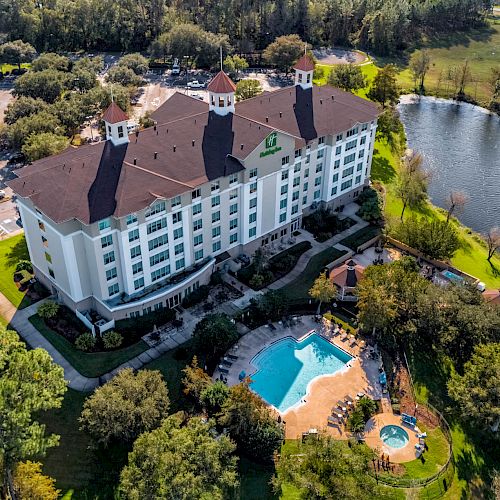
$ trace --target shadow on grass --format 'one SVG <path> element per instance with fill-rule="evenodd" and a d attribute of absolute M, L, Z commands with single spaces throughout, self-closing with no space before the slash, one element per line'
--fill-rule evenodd
<path fill-rule="evenodd" d="M 489 264 L 491 268 L 493 276 L 495 277 L 499 277 L 500 275 L 500 269 L 497 267 L 490 261 L 488 261 Z"/>
<path fill-rule="evenodd" d="M 29 254 L 25 238 L 21 238 L 11 249 L 5 256 L 5 264 L 9 267 L 13 267 L 17 264 L 19 260 L 29 260 Z"/>
<path fill-rule="evenodd" d="M 378 150 L 374 149 L 373 155 L 372 166 L 372 180 L 378 180 L 384 183 L 391 183 L 396 176 L 396 172 L 394 168 L 391 164 L 388 159 L 378 155 Z"/>
<path fill-rule="evenodd" d="M 495 30 L 490 26 L 485 26 L 480 28 L 463 31 L 459 31 L 449 32 L 444 35 L 439 35 L 433 36 L 423 45 L 427 48 L 449 48 L 456 45 L 462 45 L 466 47 L 470 45 L 471 42 L 480 42 L 484 43 L 490 41 L 493 34 L 495 34 Z"/>

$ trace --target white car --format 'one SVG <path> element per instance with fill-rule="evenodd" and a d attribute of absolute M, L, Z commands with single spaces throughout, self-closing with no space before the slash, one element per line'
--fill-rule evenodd
<path fill-rule="evenodd" d="M 204 83 L 197 81 L 199 80 L 195 80 L 191 82 L 189 82 L 187 83 L 187 87 L 192 88 L 202 88 L 205 86 Z"/>
<path fill-rule="evenodd" d="M 6 192 L 4 190 L 0 190 L 0 200 L 4 199 L 6 196 Z"/>

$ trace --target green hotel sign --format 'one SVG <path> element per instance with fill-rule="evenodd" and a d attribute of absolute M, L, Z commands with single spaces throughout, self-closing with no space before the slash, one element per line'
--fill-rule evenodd
<path fill-rule="evenodd" d="M 274 154 L 282 149 L 281 146 L 277 146 L 277 134 L 275 131 L 265 138 L 265 150 L 260 153 L 260 157 L 263 157 Z"/>

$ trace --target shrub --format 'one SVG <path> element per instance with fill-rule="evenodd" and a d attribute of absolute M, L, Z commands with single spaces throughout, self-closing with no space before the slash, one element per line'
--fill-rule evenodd
<path fill-rule="evenodd" d="M 33 269 L 32 264 L 29 260 L 19 260 L 16 266 L 15 271 L 16 272 L 25 271 L 23 270 L 27 271 L 32 274 L 33 273 Z"/>
<path fill-rule="evenodd" d="M 115 321 L 115 327 L 123 336 L 129 340 L 139 339 L 146 334 L 151 332 L 156 324 L 157 328 L 175 319 L 176 315 L 175 310 L 165 308 L 161 310 L 152 312 L 146 315 L 141 316 L 137 318 L 129 318 Z"/>
<path fill-rule="evenodd" d="M 363 432 L 365 427 L 365 422 L 364 418 L 363 413 L 360 408 L 355 408 L 351 414 L 348 419 L 348 427 L 350 431 L 356 433 Z"/>
<path fill-rule="evenodd" d="M 38 307 L 37 311 L 39 316 L 43 319 L 45 320 L 53 318 L 58 314 L 59 310 L 59 304 L 53 301 L 46 301 Z"/>
<path fill-rule="evenodd" d="M 259 289 L 263 287 L 264 283 L 264 276 L 261 274 L 256 274 L 250 279 L 249 283 L 251 287 L 255 289 Z"/>
<path fill-rule="evenodd" d="M 369 397 L 364 396 L 357 402 L 357 409 L 359 409 L 363 415 L 365 423 L 376 413 L 377 409 L 377 403 Z"/>
<path fill-rule="evenodd" d="M 211 288 L 207 285 L 203 285 L 198 288 L 194 290 L 182 300 L 182 307 L 187 308 L 191 307 L 205 300 L 208 296 Z"/>
<path fill-rule="evenodd" d="M 96 342 L 95 338 L 93 336 L 90 332 L 87 332 L 82 334 L 76 339 L 75 344 L 76 348 L 80 350 L 88 352 L 93 350 L 95 346 Z"/>
<path fill-rule="evenodd" d="M 363 219 L 369 222 L 376 222 L 382 219 L 382 201 L 378 191 L 370 187 L 365 188 L 359 196 L 357 202 L 360 206 L 360 208 L 356 214 Z"/>
<path fill-rule="evenodd" d="M 119 347 L 123 342 L 123 338 L 121 334 L 115 331 L 112 330 L 104 332 L 102 336 L 103 345 L 105 349 L 115 349 Z"/>

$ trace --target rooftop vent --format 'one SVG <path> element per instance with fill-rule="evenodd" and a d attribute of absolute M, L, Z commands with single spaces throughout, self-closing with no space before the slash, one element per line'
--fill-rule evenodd
<path fill-rule="evenodd" d="M 335 100 L 335 96 L 333 94 L 331 97 L 332 102 L 333 101 Z"/>
<path fill-rule="evenodd" d="M 196 146 L 195 145 L 195 141 L 193 138 L 192 143 L 192 147 Z"/>
<path fill-rule="evenodd" d="M 154 126 L 154 129 L 156 132 L 157 128 L 156 123 Z"/>
<path fill-rule="evenodd" d="M 154 154 L 154 159 L 157 159 L 158 155 L 158 152 L 155 151 Z"/>
<path fill-rule="evenodd" d="M 269 121 L 269 117 L 267 115 L 266 117 L 266 123 L 270 122 Z"/>
<path fill-rule="evenodd" d="M 281 119 L 282 117 L 282 113 L 280 110 L 279 115 Z"/>
<path fill-rule="evenodd" d="M 240 144 L 240 149 L 243 150 L 244 148 L 244 144 Z"/>
<path fill-rule="evenodd" d="M 133 164 L 136 165 L 137 165 L 137 158 L 134 158 L 133 160 Z"/>
<path fill-rule="evenodd" d="M 176 145 L 173 145 L 173 152 L 177 151 L 176 150 Z"/>
<path fill-rule="evenodd" d="M 320 100 L 320 104 L 323 104 L 323 100 L 321 98 Z"/>

